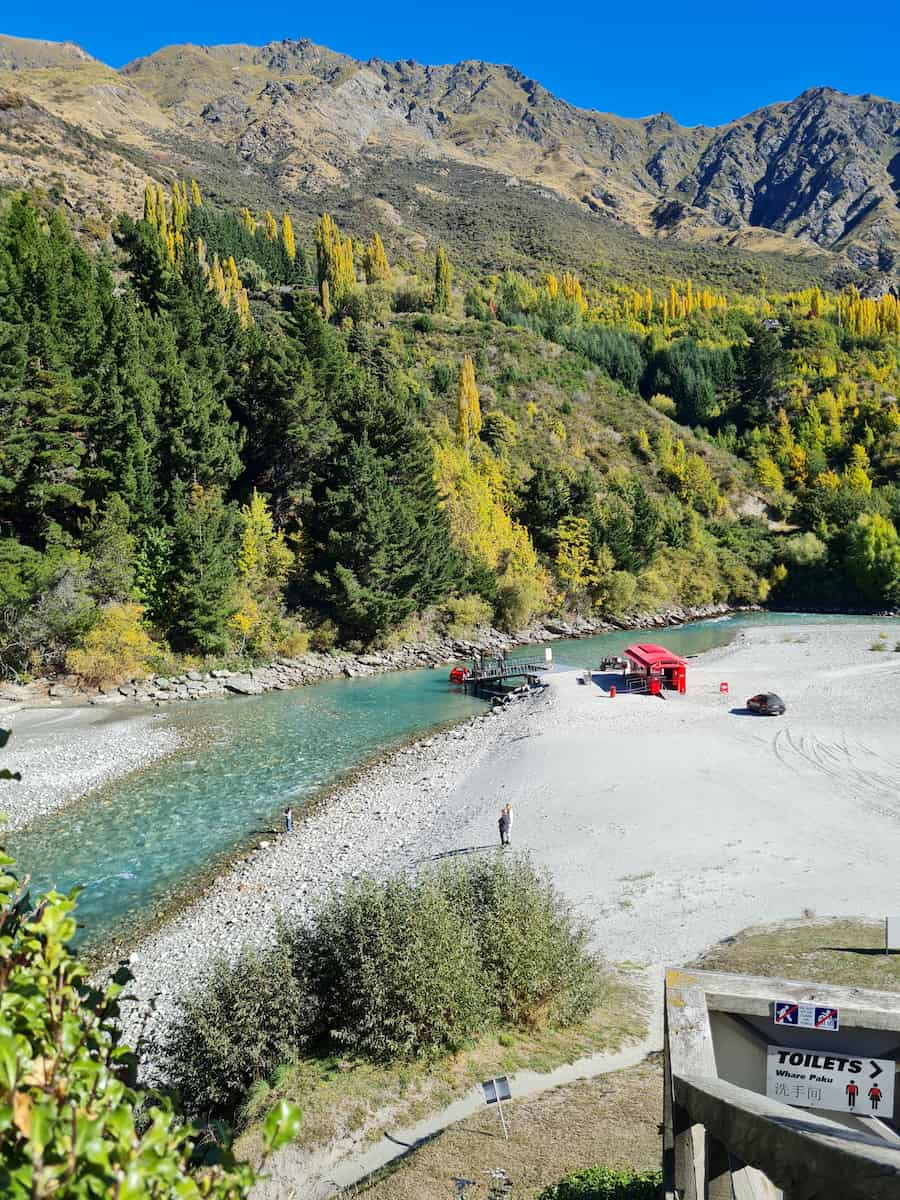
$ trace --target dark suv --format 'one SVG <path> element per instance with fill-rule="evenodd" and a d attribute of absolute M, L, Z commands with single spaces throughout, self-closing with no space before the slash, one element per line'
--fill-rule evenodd
<path fill-rule="evenodd" d="M 749 698 L 746 703 L 746 708 L 750 711 L 762 715 L 783 715 L 786 710 L 783 700 L 777 695 L 773 693 L 761 693 Z"/>

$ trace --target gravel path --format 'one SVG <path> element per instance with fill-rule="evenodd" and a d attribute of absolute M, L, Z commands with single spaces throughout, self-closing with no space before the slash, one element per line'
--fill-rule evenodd
<path fill-rule="evenodd" d="M 0 812 L 4 813 L 6 830 L 18 828 L 109 782 L 176 750 L 181 740 L 160 715 L 130 708 L 113 712 L 95 707 L 69 707 L 11 710 L 0 713 L 0 726 L 13 731 L 3 755 L 2 765 L 23 775 L 21 782 L 0 781 Z"/>

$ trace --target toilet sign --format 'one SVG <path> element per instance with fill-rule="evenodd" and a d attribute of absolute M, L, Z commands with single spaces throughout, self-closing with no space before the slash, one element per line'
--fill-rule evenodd
<path fill-rule="evenodd" d="M 889 1118 L 893 1115 L 895 1063 L 890 1060 L 770 1045 L 767 1050 L 766 1096 L 791 1105 L 849 1113 L 856 1116 L 881 1116 Z"/>

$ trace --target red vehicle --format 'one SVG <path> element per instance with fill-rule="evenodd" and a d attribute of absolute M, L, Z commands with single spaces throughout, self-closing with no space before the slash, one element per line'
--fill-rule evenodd
<path fill-rule="evenodd" d="M 463 684 L 471 674 L 470 670 L 465 667 L 461 667 L 457 666 L 452 669 L 449 676 L 450 683 L 455 684 Z"/>

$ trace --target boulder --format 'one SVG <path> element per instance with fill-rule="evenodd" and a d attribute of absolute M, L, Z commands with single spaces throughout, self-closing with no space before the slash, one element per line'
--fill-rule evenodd
<path fill-rule="evenodd" d="M 229 678 L 225 683 L 226 690 L 241 695 L 255 695 L 263 693 L 263 688 L 248 673 L 236 673 Z"/>

